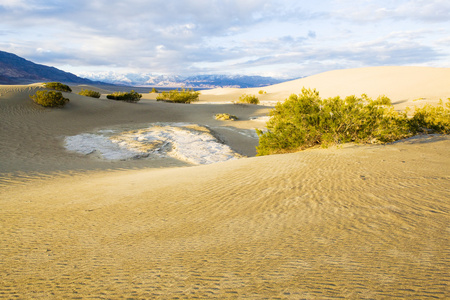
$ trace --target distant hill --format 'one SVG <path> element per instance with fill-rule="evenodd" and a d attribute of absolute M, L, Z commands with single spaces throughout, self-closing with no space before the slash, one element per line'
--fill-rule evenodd
<path fill-rule="evenodd" d="M 199 75 L 197 76 L 191 76 L 184 79 L 185 86 L 200 87 L 232 87 L 245 88 L 260 87 L 277 84 L 286 81 L 270 77 L 256 76 L 232 75 Z"/>
<path fill-rule="evenodd" d="M 0 51 L 0 84 L 27 84 L 37 82 L 44 82 L 55 81 L 67 83 L 88 84 L 93 84 L 91 80 L 79 77 L 71 73 L 60 70 L 56 68 L 34 63 L 11 53 Z"/>
<path fill-rule="evenodd" d="M 262 87 L 280 83 L 286 81 L 277 78 L 258 76 L 230 75 L 203 75 L 189 76 L 167 75 L 142 74 L 136 73 L 120 74 L 113 72 L 89 73 L 88 72 L 81 74 L 84 78 L 75 75 L 71 73 L 60 70 L 56 68 L 34 63 L 11 53 L 0 51 L 0 84 L 26 84 L 38 82 L 43 82 L 56 81 L 71 84 L 105 84 L 133 86 L 156 87 L 172 87 L 205 88 L 228 87 L 247 88 Z"/>
<path fill-rule="evenodd" d="M 137 86 L 166 87 L 208 88 L 225 87 L 247 88 L 260 87 L 276 84 L 287 81 L 271 77 L 236 75 L 203 75 L 189 76 L 167 75 L 144 74 L 132 73 L 123 74 L 112 72 L 102 72 L 100 73 L 83 73 L 82 77 L 118 85 Z"/>

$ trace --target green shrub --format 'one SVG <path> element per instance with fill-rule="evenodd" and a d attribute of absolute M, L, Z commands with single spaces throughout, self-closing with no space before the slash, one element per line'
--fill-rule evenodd
<path fill-rule="evenodd" d="M 343 99 L 339 97 L 324 99 L 320 99 L 318 91 L 303 88 L 300 95 L 292 95 L 283 103 L 278 103 L 275 108 L 270 114 L 272 118 L 267 123 L 267 131 L 256 130 L 260 139 L 257 148 L 258 155 L 262 155 L 296 151 L 318 145 L 326 146 L 332 144 L 338 144 L 351 142 L 364 143 L 385 143 L 411 136 L 417 132 L 411 124 L 411 120 L 407 118 L 406 113 L 397 113 L 386 96 L 381 96 L 377 100 L 373 100 L 364 95 L 360 97 L 350 96 Z M 419 121 L 420 124 L 431 121 Z"/>
<path fill-rule="evenodd" d="M 437 106 L 427 104 L 421 108 L 415 108 L 414 115 L 410 120 L 410 124 L 413 130 L 417 132 L 433 132 L 437 133 L 450 134 L 450 98 L 448 98 L 447 102 L 444 106 L 442 99 Z"/>
<path fill-rule="evenodd" d="M 49 91 L 37 91 L 34 95 L 29 97 L 34 101 L 34 102 L 42 106 L 47 107 L 60 107 L 64 106 L 68 101 L 69 103 L 69 99 L 63 97 L 62 93 L 61 92 Z"/>
<path fill-rule="evenodd" d="M 63 84 L 59 82 L 48 82 L 47 84 L 46 82 L 44 86 L 47 88 L 56 90 L 66 92 L 72 92 L 71 88 L 67 85 Z"/>
<path fill-rule="evenodd" d="M 157 89 L 153 87 L 150 93 L 158 93 Z"/>
<path fill-rule="evenodd" d="M 254 95 L 250 95 L 244 94 L 238 99 L 240 100 L 236 103 L 242 103 L 255 104 L 259 104 L 259 99 Z"/>
<path fill-rule="evenodd" d="M 392 103 L 390 99 L 384 95 L 380 95 L 376 100 L 373 100 L 373 104 L 378 105 L 385 105 L 389 106 L 393 104 Z M 367 98 L 367 95 L 364 94 L 361 96 Z"/>
<path fill-rule="evenodd" d="M 133 90 L 129 91 L 131 92 L 116 92 L 107 95 L 107 99 L 117 100 L 134 103 L 138 102 L 141 98 L 142 96 L 143 95 L 138 93 Z"/>
<path fill-rule="evenodd" d="M 260 95 L 265 94 L 267 93 L 263 90 L 261 90 L 258 92 Z"/>
<path fill-rule="evenodd" d="M 178 103 L 190 103 L 194 101 L 198 101 L 199 99 L 200 92 L 192 90 L 186 89 L 181 89 L 180 92 L 177 88 L 177 90 L 172 90 L 167 92 L 163 92 L 156 97 L 157 101 L 162 101 Z"/>
<path fill-rule="evenodd" d="M 101 94 L 98 92 L 90 90 L 83 90 L 85 89 L 81 90 L 78 94 L 84 96 L 96 98 L 100 98 Z"/>
<path fill-rule="evenodd" d="M 223 113 L 219 114 L 216 114 L 215 117 L 216 120 L 229 120 L 233 121 L 239 119 L 236 116 L 228 114 L 229 113 Z"/>

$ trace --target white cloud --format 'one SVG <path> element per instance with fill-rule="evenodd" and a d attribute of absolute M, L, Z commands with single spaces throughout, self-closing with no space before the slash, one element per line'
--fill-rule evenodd
<path fill-rule="evenodd" d="M 9 7 L 23 6 L 24 5 L 24 1 L 20 0 L 0 0 L 0 6 Z"/>
<path fill-rule="evenodd" d="M 41 54 L 44 53 L 51 53 L 51 50 L 41 48 L 37 48 L 36 51 L 36 52 Z"/>
<path fill-rule="evenodd" d="M 0 33 L 2 37 L 0 48 L 40 63 L 76 69 L 123 70 L 143 72 L 187 74 L 192 72 L 255 74 L 255 72 L 299 76 L 318 70 L 335 67 L 353 67 L 386 64 L 444 64 L 449 61 L 450 45 L 446 43 L 449 25 L 450 2 L 442 0 L 429 1 L 419 0 L 378 1 L 370 0 L 327 0 L 318 2 L 286 0 L 191 0 L 181 1 L 153 0 L 149 1 L 133 0 L 75 0 L 71 1 L 53 0 L 0 0 Z"/>
<path fill-rule="evenodd" d="M 360 1 L 346 0 L 335 0 L 333 7 L 333 15 L 340 18 L 351 20 L 358 22 L 371 22 L 389 19 L 397 19 L 397 21 L 406 20 L 434 22 L 444 22 L 448 23 L 450 19 L 450 2 L 446 0 L 407 0 L 385 1 L 359 0 Z"/>
<path fill-rule="evenodd" d="M 404 3 L 394 10 L 394 16 L 400 16 L 406 18 L 410 18 L 414 20 L 420 20 L 430 22 L 444 22 L 449 23 L 450 17 L 450 2 L 446 0 L 433 0 L 429 1 L 421 0 L 415 0 Z"/>

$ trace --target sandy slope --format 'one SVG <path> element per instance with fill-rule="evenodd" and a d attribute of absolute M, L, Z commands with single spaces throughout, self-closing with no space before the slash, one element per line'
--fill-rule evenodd
<path fill-rule="evenodd" d="M 335 150 L 313 150 L 295 154 L 246 159 L 213 165 L 178 169 L 129 171 L 58 177 L 7 188 L 1 193 L 1 264 L 0 294 L 8 296 L 47 298 L 93 297 L 146 299 L 157 296 L 164 298 L 245 298 L 320 299 L 336 297 L 351 298 L 443 298 L 448 297 L 450 180 L 449 138 L 436 137 L 386 146 L 352 147 Z"/>
<path fill-rule="evenodd" d="M 31 172 L 47 172 L 71 170 L 133 168 L 179 166 L 186 165 L 186 163 L 171 159 L 162 160 L 132 160 L 113 163 L 106 161 L 87 159 L 85 156 L 67 152 L 63 147 L 64 137 L 84 133 L 117 128 L 130 129 L 145 128 L 149 123 L 162 122 L 183 122 L 206 125 L 210 127 L 222 141 L 231 146 L 234 150 L 243 155 L 252 156 L 256 154 L 255 146 L 259 143 L 256 138 L 249 138 L 244 134 L 255 133 L 254 128 L 262 128 L 265 124 L 261 122 L 250 121 L 251 117 L 266 116 L 270 108 L 259 106 L 221 105 L 190 105 L 174 104 L 157 102 L 150 99 L 155 95 L 145 94 L 142 100 L 136 104 L 132 104 L 104 99 L 105 95 L 98 99 L 80 96 L 74 93 L 63 94 L 71 100 L 63 109 L 46 109 L 34 104 L 28 96 L 35 93 L 39 86 L 0 86 L 0 130 L 0 183 L 2 174 L 25 172 L 24 177 Z M 213 118 L 216 113 L 230 113 L 239 117 L 239 121 L 218 121 Z"/>
<path fill-rule="evenodd" d="M 292 154 L 248 158 L 205 166 L 193 166 L 171 159 L 110 162 L 67 152 L 62 145 L 64 136 L 110 128 L 136 128 L 152 122 L 191 122 L 209 126 L 225 142 L 241 153 L 251 156 L 257 141 L 240 133 L 258 126 L 250 118 L 267 114 L 267 107 L 218 104 L 181 105 L 155 102 L 149 94 L 136 105 L 102 99 L 98 100 L 67 93 L 71 101 L 66 108 L 53 110 L 43 109 L 31 103 L 28 97 L 38 86 L 2 86 L 0 92 L 0 298 L 112 299 L 187 298 L 319 299 L 336 298 L 358 299 L 403 298 L 448 298 L 450 243 L 450 138 L 446 136 L 425 136 L 384 146 L 346 146 L 340 149 L 316 149 Z M 217 112 L 229 112 L 241 118 L 238 122 L 215 121 L 212 117 Z M 231 96 L 205 95 L 202 101 L 207 102 Z M 356 70 L 335 72 L 334 82 Z M 363 68 L 358 76 L 373 76 Z M 408 99 L 409 89 L 398 99 Z M 266 90 L 281 88 L 273 85 Z"/>
<path fill-rule="evenodd" d="M 364 93 L 371 97 L 376 98 L 380 95 L 387 95 L 399 109 L 403 109 L 408 105 L 412 107 L 427 102 L 434 103 L 440 99 L 445 100 L 450 97 L 450 68 L 410 67 L 372 67 L 370 68 L 352 69 L 331 71 L 300 79 L 262 88 L 244 89 L 216 89 L 202 92 L 205 97 L 212 97 L 218 101 L 230 98 L 237 100 L 243 93 L 259 95 L 261 101 L 282 101 L 287 98 L 293 93 L 298 94 L 303 87 L 318 90 L 322 98 L 338 96 L 360 95 Z M 261 95 L 257 94 L 261 89 L 268 94 Z"/>

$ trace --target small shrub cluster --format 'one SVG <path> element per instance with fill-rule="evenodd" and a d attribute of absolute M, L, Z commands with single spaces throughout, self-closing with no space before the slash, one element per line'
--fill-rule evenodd
<path fill-rule="evenodd" d="M 158 93 L 158 90 L 157 89 L 153 87 L 150 93 Z"/>
<path fill-rule="evenodd" d="M 72 92 L 71 88 L 67 85 L 63 84 L 59 82 L 48 82 L 47 84 L 46 82 L 44 86 L 49 89 L 52 89 L 65 92 Z"/>
<path fill-rule="evenodd" d="M 283 103 L 278 103 L 275 108 L 270 114 L 271 118 L 267 123 L 267 131 L 256 130 L 259 137 L 258 155 L 262 155 L 296 151 L 318 145 L 327 146 L 331 144 L 339 144 L 351 142 L 362 143 L 386 143 L 409 137 L 418 133 L 432 131 L 438 133 L 450 133 L 450 103 L 446 103 L 446 109 L 442 103 L 438 107 L 428 106 L 416 110 L 413 118 L 408 118 L 406 112 L 399 113 L 395 111 L 389 99 L 383 95 L 374 100 L 363 94 L 360 98 L 354 96 L 350 96 L 343 99 L 339 97 L 320 99 L 318 91 L 303 88 L 301 94 L 297 95 L 293 94 Z"/>
<path fill-rule="evenodd" d="M 64 98 L 61 92 L 49 91 L 44 91 L 46 90 L 42 91 L 37 91 L 34 95 L 29 97 L 34 101 L 34 102 L 42 106 L 47 107 L 61 107 L 65 105 L 69 100 L 68 98 Z"/>
<path fill-rule="evenodd" d="M 171 90 L 167 92 L 163 92 L 156 97 L 157 101 L 162 101 L 178 103 L 190 103 L 194 101 L 198 101 L 199 99 L 200 92 L 183 88 L 179 92 L 178 88 L 177 90 Z"/>
<path fill-rule="evenodd" d="M 242 94 L 244 95 L 240 96 L 239 101 L 236 102 L 238 103 L 256 104 L 259 104 L 259 99 L 254 95 Z"/>
<path fill-rule="evenodd" d="M 96 98 L 100 98 L 101 94 L 98 92 L 90 90 L 83 90 L 85 89 L 81 90 L 78 94 L 84 96 Z"/>
<path fill-rule="evenodd" d="M 229 120 L 233 121 L 239 119 L 236 116 L 228 114 L 229 113 L 224 113 L 220 114 L 216 114 L 215 117 L 216 120 Z"/>
<path fill-rule="evenodd" d="M 259 90 L 258 94 L 259 93 L 261 95 L 268 93 L 267 92 L 263 90 Z"/>
<path fill-rule="evenodd" d="M 413 117 L 409 121 L 410 125 L 414 131 L 421 132 L 433 132 L 445 134 L 450 134 L 450 98 L 448 98 L 444 106 L 443 100 L 440 100 L 439 105 L 435 106 L 427 104 L 421 108 L 416 107 L 414 113 Z"/>
<path fill-rule="evenodd" d="M 106 96 L 108 98 L 107 99 L 124 101 L 126 102 L 135 103 L 139 101 L 143 95 L 138 93 L 133 90 L 129 91 L 131 92 L 115 92 Z"/>

